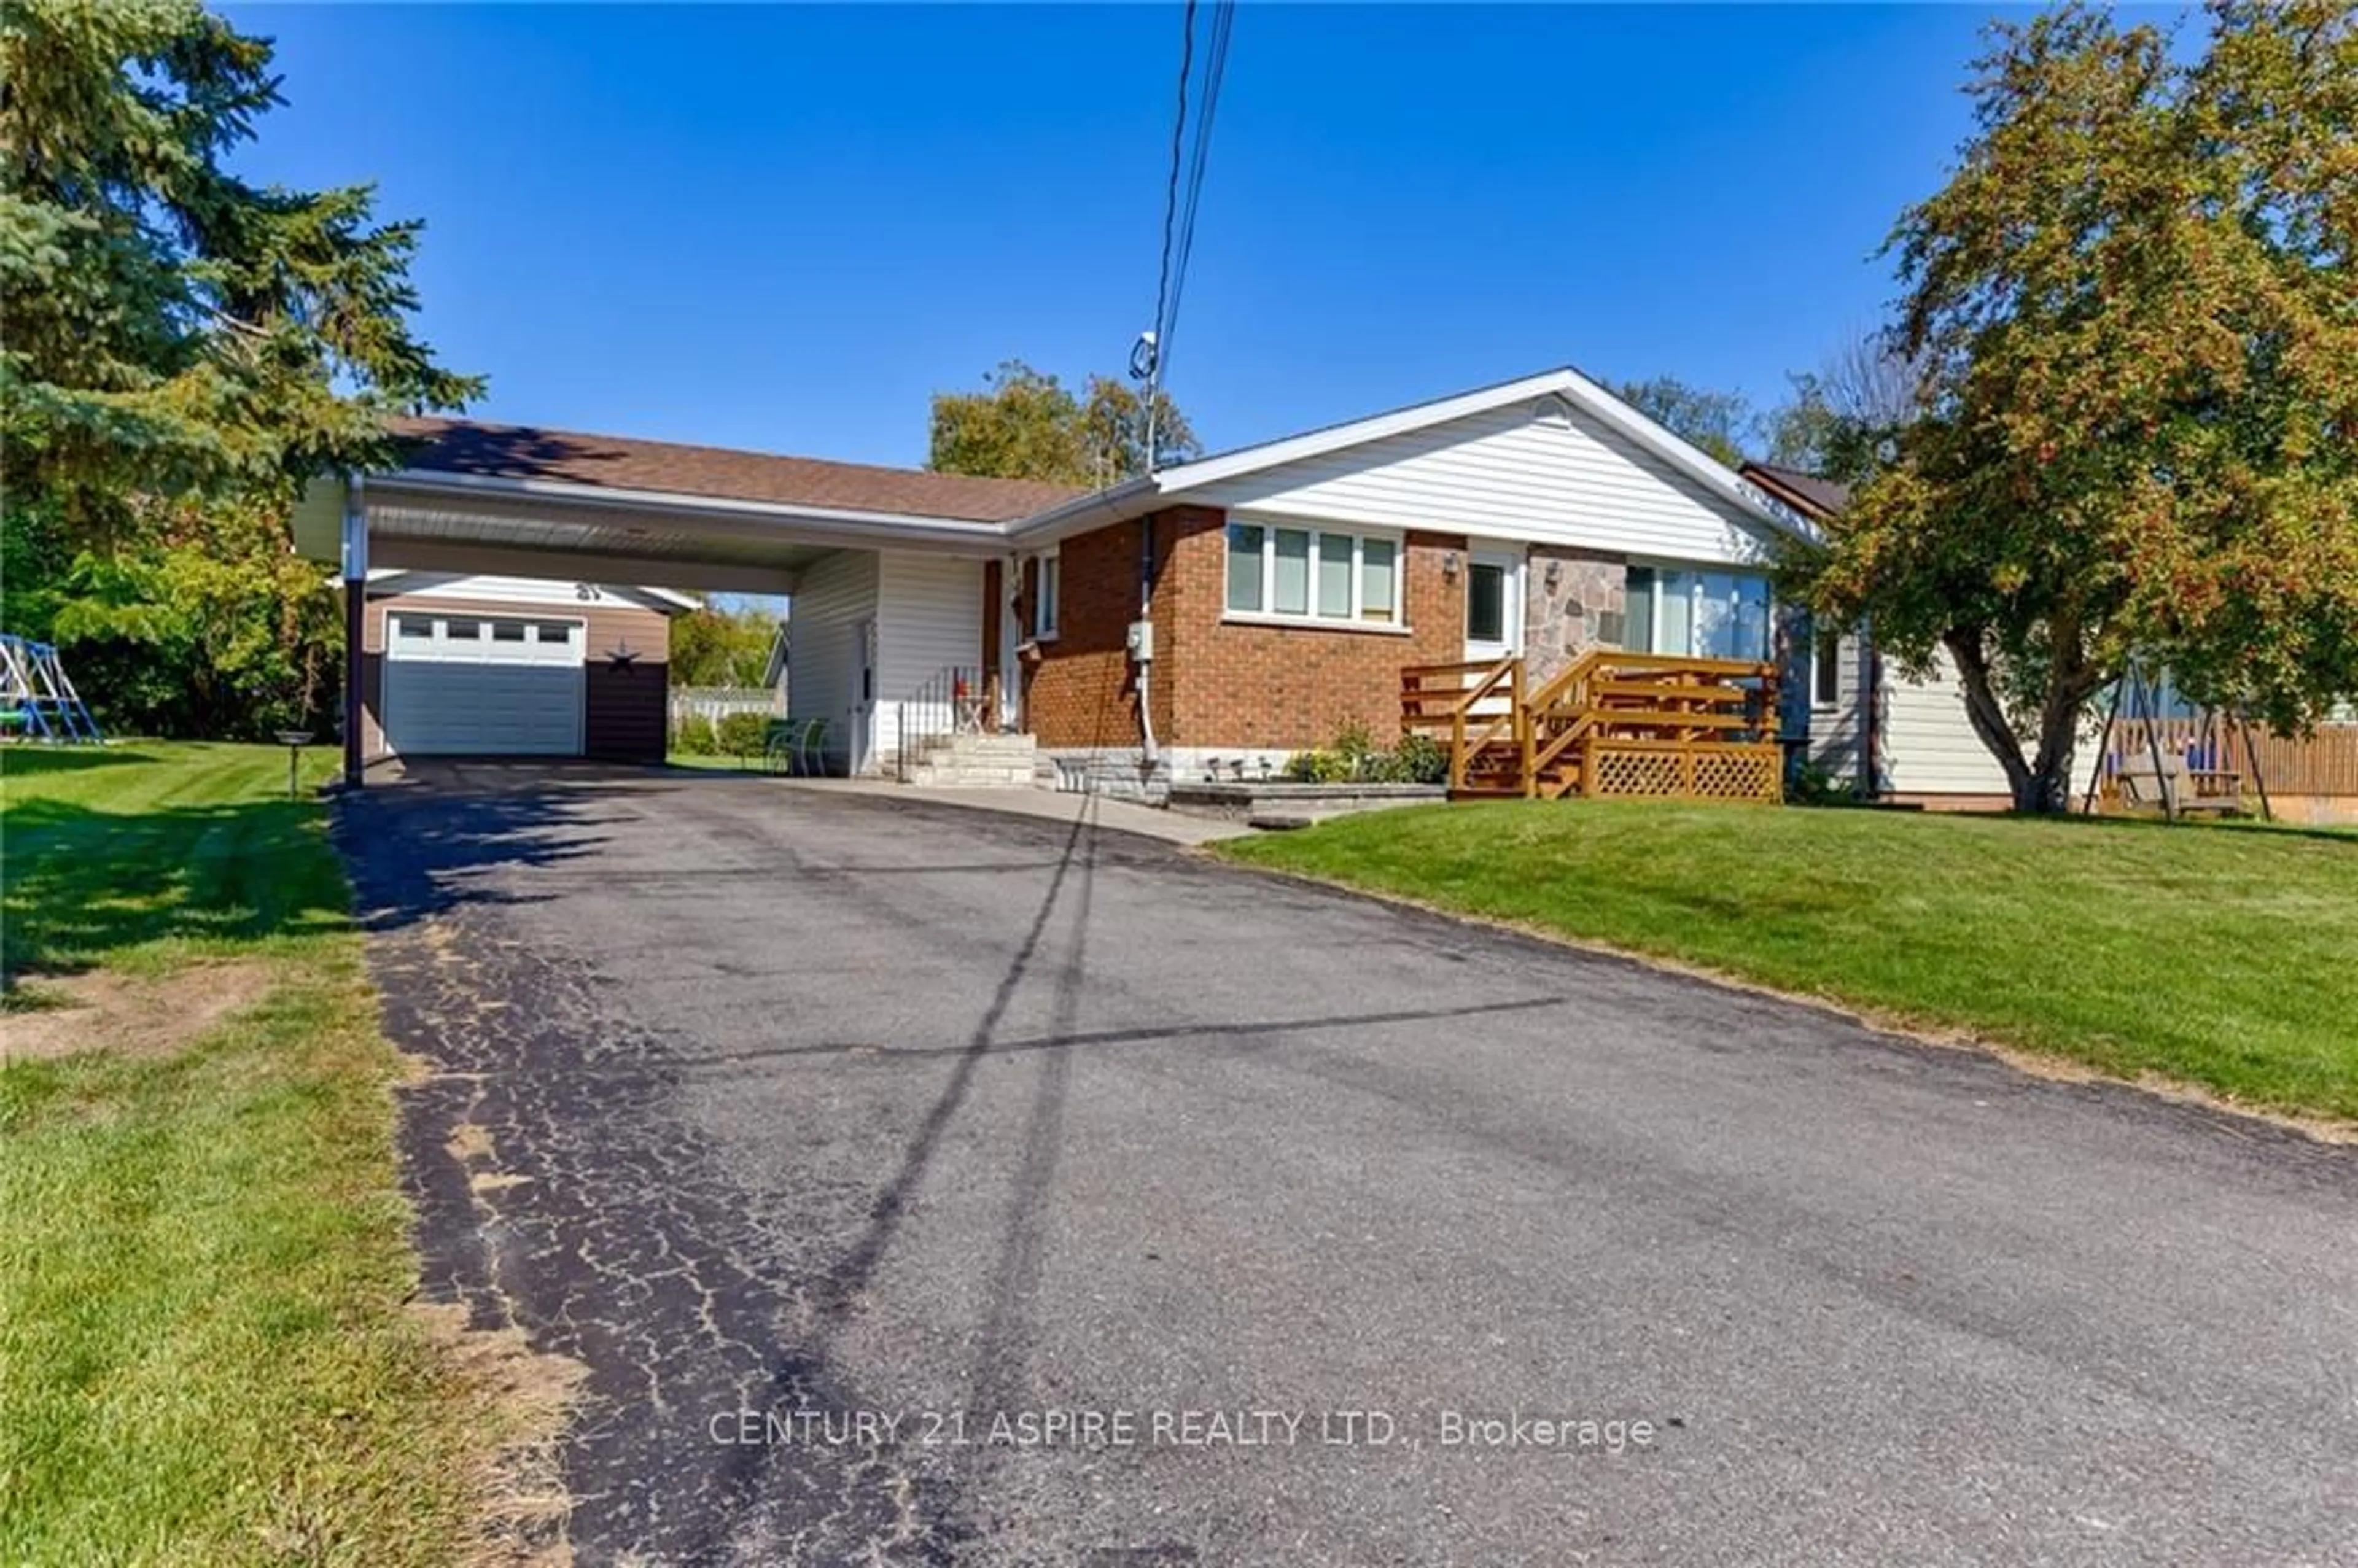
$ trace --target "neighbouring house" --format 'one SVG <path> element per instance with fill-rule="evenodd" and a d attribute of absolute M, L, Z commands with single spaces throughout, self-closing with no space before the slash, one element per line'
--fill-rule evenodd
<path fill-rule="evenodd" d="M 1863 628 L 1815 635 L 1808 661 L 1809 757 L 1820 767 L 1864 794 L 1890 803 L 1957 809 L 2006 809 L 2012 804 L 2005 771 L 1971 728 L 1953 665 L 1942 653 L 1928 678 L 1908 679 L 1881 658 Z M 1840 483 L 1775 465 L 1749 461 L 1740 470 L 1743 478 L 1818 527 L 1833 519 L 1848 504 L 1849 490 Z"/>
<path fill-rule="evenodd" d="M 1811 706 L 1809 757 L 1829 773 L 1887 803 L 1955 809 L 2004 809 L 2011 804 L 2004 772 L 1970 727 L 1953 664 L 1943 652 L 1924 678 L 1909 678 L 1877 653 L 1868 627 L 1814 637 L 1807 679 Z M 2125 712 L 2114 693 L 2084 714 L 2073 762 L 2072 803 L 2093 798 L 2103 810 L 2111 782 L 2125 766 L 2141 766 L 2154 748 L 2187 759 L 2195 768 L 2234 776 L 2242 805 L 2297 821 L 2358 822 L 2358 715 L 2344 708 L 2305 736 L 2276 736 L 2190 700 L 2158 673 L 2149 689 L 2131 697 Z M 1850 500 L 1846 486 L 1805 473 L 1758 462 L 1744 465 L 1742 476 L 1819 527 L 1838 517 Z"/>
<path fill-rule="evenodd" d="M 1779 539 L 1812 527 L 1790 489 L 1734 472 L 1566 368 L 1185 463 L 1098 492 L 467 421 L 417 420 L 401 469 L 313 488 L 297 517 L 298 546 L 354 574 L 377 567 L 790 595 L 794 643 L 785 675 L 793 717 L 826 720 L 827 762 L 839 772 L 888 773 L 955 730 L 992 730 L 1035 747 L 1041 776 L 1150 794 L 1220 764 L 1275 762 L 1357 724 L 1383 738 L 1399 726 L 1402 667 L 1520 654 L 1537 681 L 1592 647 L 1786 662 L 1788 695 L 1801 674 L 1782 641 L 1768 568 Z M 1836 675 L 1803 742 L 1831 757 L 1857 729 L 1863 680 Z"/>
<path fill-rule="evenodd" d="M 364 759 L 438 755 L 556 755 L 661 762 L 666 737 L 666 663 L 670 618 L 694 606 L 693 597 L 667 589 L 525 578 L 379 568 L 367 575 L 360 674 L 361 752 Z"/>

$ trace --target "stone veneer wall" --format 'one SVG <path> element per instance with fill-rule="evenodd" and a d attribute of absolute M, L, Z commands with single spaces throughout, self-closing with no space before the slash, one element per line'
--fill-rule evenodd
<path fill-rule="evenodd" d="M 1527 563 L 1524 643 L 1528 681 L 1535 685 L 1552 676 L 1584 651 L 1595 645 L 1626 646 L 1626 561 L 1620 557 L 1554 546 L 1533 546 Z M 1551 563 L 1556 568 L 1557 582 L 1552 589 L 1547 582 Z"/>

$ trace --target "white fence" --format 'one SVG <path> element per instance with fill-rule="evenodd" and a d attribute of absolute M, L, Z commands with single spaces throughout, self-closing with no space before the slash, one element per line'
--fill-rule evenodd
<path fill-rule="evenodd" d="M 669 695 L 669 726 L 675 733 L 684 722 L 698 719 L 712 723 L 730 714 L 742 713 L 783 717 L 786 708 L 784 689 L 752 687 L 683 687 L 673 688 Z"/>

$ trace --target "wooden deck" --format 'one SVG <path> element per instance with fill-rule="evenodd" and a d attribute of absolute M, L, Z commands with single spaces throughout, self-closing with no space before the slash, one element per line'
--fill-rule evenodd
<path fill-rule="evenodd" d="M 1449 749 L 1451 798 L 1643 797 L 1781 801 L 1783 761 L 1777 735 L 1777 670 L 1769 664 L 1593 649 L 1543 682 L 1532 685 L 1521 658 L 1406 667 L 1401 676 L 1402 731 L 1429 735 Z"/>

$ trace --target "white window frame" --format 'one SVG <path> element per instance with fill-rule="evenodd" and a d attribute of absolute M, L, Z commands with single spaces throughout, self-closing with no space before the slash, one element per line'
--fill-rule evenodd
<path fill-rule="evenodd" d="M 1060 548 L 1052 547 L 1040 553 L 1035 558 L 1031 633 L 1034 642 L 1053 642 L 1058 638 L 1062 597 Z"/>
<path fill-rule="evenodd" d="M 1838 628 L 1819 632 L 1813 630 L 1810 676 L 1812 711 L 1826 712 L 1837 710 L 1841 707 L 1844 657 L 1844 636 Z M 1821 679 L 1824 663 L 1831 660 L 1833 675 L 1833 693 L 1830 696 L 1823 694 Z"/>
<path fill-rule="evenodd" d="M 1390 529 L 1330 524 L 1315 520 L 1230 512 L 1221 531 L 1222 619 L 1225 622 L 1401 635 L 1410 634 L 1406 615 L 1408 558 L 1403 534 Z M 1228 603 L 1229 525 L 1261 529 L 1259 611 L 1235 609 Z M 1306 561 L 1305 610 L 1300 613 L 1274 610 L 1276 581 L 1276 535 L 1280 529 L 1310 534 L 1311 546 Z M 1328 538 L 1350 541 L 1350 600 L 1347 615 L 1334 616 L 1319 613 L 1319 567 Z M 1370 540 L 1390 544 L 1392 550 L 1392 601 L 1389 620 L 1367 620 L 1365 544 Z"/>
<path fill-rule="evenodd" d="M 1766 649 L 1756 662 L 1771 663 L 1776 649 L 1775 630 L 1779 602 L 1770 573 L 1730 563 L 1704 563 L 1641 559 L 1629 561 L 1628 566 L 1648 570 L 1653 577 L 1646 652 L 1662 652 L 1663 611 L 1667 597 L 1663 590 L 1663 578 L 1673 573 L 1693 579 L 1687 593 L 1691 642 L 1693 630 L 1699 622 L 1701 578 L 1713 572 L 1760 580 L 1766 590 L 1763 623 Z M 1717 657 L 1721 655 L 1686 654 L 1667 655 L 1677 657 Z M 1814 696 L 1814 667 L 1811 677 Z"/>

